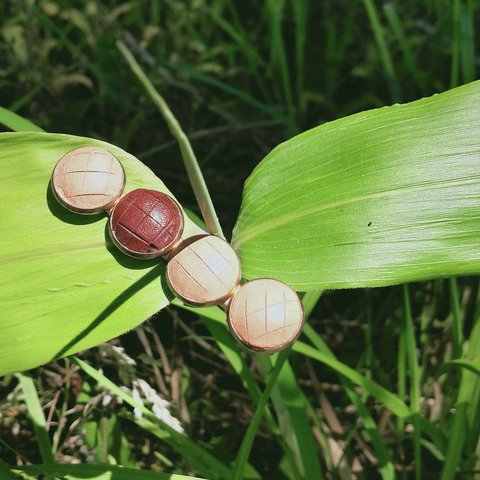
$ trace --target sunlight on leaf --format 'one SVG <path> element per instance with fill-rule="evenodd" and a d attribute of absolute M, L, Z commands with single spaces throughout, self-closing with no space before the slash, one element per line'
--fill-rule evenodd
<path fill-rule="evenodd" d="M 233 235 L 233 244 L 241 256 L 245 278 L 268 276 L 285 281 L 300 291 L 319 289 L 381 286 L 450 275 L 480 274 L 480 81 L 441 94 L 404 105 L 398 105 L 365 112 L 322 125 L 295 137 L 275 148 L 259 165 L 246 182 L 241 210 Z"/>
<path fill-rule="evenodd" d="M 134 327 L 168 304 L 169 291 L 164 282 L 164 263 L 163 259 L 143 261 L 131 258 L 119 252 L 111 243 L 106 230 L 107 215 L 83 216 L 68 212 L 55 201 L 49 187 L 50 175 L 57 160 L 67 152 L 80 146 L 97 145 L 111 151 L 123 164 L 127 177 L 126 192 L 139 187 L 155 189 L 170 193 L 153 172 L 131 155 L 112 145 L 91 139 L 67 135 L 30 133 L 0 133 L 0 162 L 2 169 L 0 180 L 0 200 L 2 207 L 0 246 L 0 281 L 3 287 L 0 302 L 2 333 L 0 340 L 0 374 L 29 369 L 59 357 L 91 347 L 121 334 Z M 192 234 L 197 228 L 186 218 L 186 234 Z"/>

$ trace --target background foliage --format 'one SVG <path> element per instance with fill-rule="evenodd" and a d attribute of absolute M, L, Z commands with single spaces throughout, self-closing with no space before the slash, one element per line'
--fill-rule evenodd
<path fill-rule="evenodd" d="M 57 361 L 33 372 L 35 389 L 26 377 L 4 377 L 1 382 L 1 458 L 9 465 L 52 461 L 67 463 L 79 460 L 219 478 L 353 478 L 439 478 L 454 478 L 458 469 L 465 476 L 477 470 L 479 395 L 477 354 L 480 343 L 478 278 L 434 280 L 410 286 L 348 291 L 307 296 L 305 304 L 313 308 L 305 335 L 289 357 L 264 358 L 240 352 L 228 337 L 215 309 L 192 313 L 169 308 L 143 326 L 105 346 L 85 352 L 80 359 Z M 305 129 L 370 108 L 430 95 L 475 80 L 479 61 L 475 49 L 480 7 L 476 0 L 382 2 L 346 0 L 336 1 L 208 1 L 96 2 L 11 0 L 0 4 L 0 104 L 27 117 L 46 130 L 103 139 L 132 153 L 152 168 L 187 208 L 197 210 L 174 141 L 114 45 L 120 36 L 141 61 L 155 85 L 163 93 L 192 140 L 228 238 L 235 223 L 245 179 L 259 161 L 278 143 Z M 181 437 L 153 412 L 135 416 L 125 404 L 137 405 L 140 397 L 152 411 L 160 409 L 160 395 L 170 401 L 173 414 L 179 418 L 189 437 Z M 125 386 L 114 397 L 100 386 L 108 383 L 103 375 L 111 379 L 110 390 Z M 37 474 L 65 475 L 69 473 L 37 467 Z M 155 396 L 140 380 L 145 378 L 159 395 Z M 273 402 L 265 404 L 270 388 Z"/>

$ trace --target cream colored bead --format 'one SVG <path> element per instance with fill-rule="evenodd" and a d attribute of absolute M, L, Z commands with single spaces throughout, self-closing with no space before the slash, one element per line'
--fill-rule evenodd
<path fill-rule="evenodd" d="M 119 161 L 110 152 L 98 147 L 81 147 L 69 152 L 59 160 L 53 171 L 51 184 L 53 192 L 58 201 L 66 208 L 77 213 L 89 214 L 101 212 L 110 208 L 122 194 L 125 183 L 125 176 L 123 168 Z"/>
<path fill-rule="evenodd" d="M 211 235 L 202 235 L 189 238 L 182 242 L 170 258 L 167 265 L 167 280 L 172 291 L 186 303 L 196 306 L 204 306 L 220 304 L 226 301 L 232 294 L 241 279 L 241 267 L 239 259 L 233 249 L 226 241 Z"/>
<path fill-rule="evenodd" d="M 242 285 L 233 296 L 230 302 L 228 312 L 228 323 L 231 331 L 235 338 L 247 347 L 256 351 L 269 352 L 274 352 L 285 348 L 295 341 L 302 331 L 304 320 L 303 306 L 296 292 L 287 285 L 274 279 L 256 279 Z"/>

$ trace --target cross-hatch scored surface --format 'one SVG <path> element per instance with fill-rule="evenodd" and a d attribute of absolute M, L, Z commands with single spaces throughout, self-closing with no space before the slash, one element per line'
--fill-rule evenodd
<path fill-rule="evenodd" d="M 252 349 L 262 351 L 274 351 L 285 348 L 297 338 L 301 331 L 303 324 L 303 308 L 299 298 L 295 291 L 281 282 L 271 279 L 257 279 L 242 285 L 232 299 L 229 309 L 228 318 L 230 328 L 232 332 L 243 344 Z"/>
<path fill-rule="evenodd" d="M 95 213 L 109 208 L 119 197 L 123 191 L 125 180 L 125 174 L 119 161 L 108 151 L 95 147 L 82 147 L 69 152 L 63 156 L 55 167 L 52 178 L 52 184 L 54 192 L 60 202 L 68 209 L 82 213 Z"/>
<path fill-rule="evenodd" d="M 174 293 L 187 303 L 194 305 L 212 305 L 220 303 L 228 298 L 240 281 L 241 275 L 241 267 L 239 259 L 230 245 L 220 238 L 213 236 L 203 236 L 184 247 L 180 246 L 179 251 L 170 260 L 167 266 L 167 273 L 170 286 Z"/>
<path fill-rule="evenodd" d="M 164 193 L 152 190 L 138 189 L 129 193 L 118 202 L 113 211 L 109 223 L 112 240 L 125 252 L 135 256 L 158 256 L 167 252 L 177 242 L 183 230 L 183 214 L 174 200 Z"/>

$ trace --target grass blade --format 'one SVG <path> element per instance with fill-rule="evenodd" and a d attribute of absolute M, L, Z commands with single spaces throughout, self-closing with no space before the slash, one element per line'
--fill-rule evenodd
<path fill-rule="evenodd" d="M 140 410 L 147 420 L 163 431 L 164 435 L 163 439 L 173 448 L 187 458 L 194 467 L 207 475 L 217 478 L 224 478 L 230 476 L 230 469 L 211 454 L 155 416 L 150 410 L 136 402 L 133 397 L 123 391 L 110 380 L 97 370 L 82 360 L 76 357 L 72 357 L 72 361 L 84 371 L 89 376 L 99 384 L 105 387 L 132 407 Z"/>
<path fill-rule="evenodd" d="M 415 470 L 415 476 L 417 480 L 421 479 L 421 471 L 422 466 L 421 459 L 421 425 L 419 420 L 420 414 L 420 371 L 417 358 L 417 352 L 413 322 L 411 308 L 410 298 L 408 284 L 402 286 L 403 291 L 404 309 L 404 321 L 403 328 L 405 331 L 405 340 L 407 361 L 410 381 L 410 407 L 412 414 L 412 421 L 414 428 L 413 438 L 414 446 Z"/>
<path fill-rule="evenodd" d="M 51 442 L 46 429 L 46 421 L 33 380 L 31 377 L 21 373 L 15 375 L 18 379 L 24 394 L 29 416 L 32 422 L 35 434 L 40 451 L 41 457 L 44 463 L 55 463 Z"/>
<path fill-rule="evenodd" d="M 280 75 L 280 79 L 282 83 L 283 95 L 289 114 L 291 124 L 294 125 L 295 111 L 293 100 L 290 75 L 283 33 L 283 18 L 286 5 L 286 0 L 267 0 L 265 4 L 265 10 L 270 30 L 270 51 L 271 63 L 278 68 Z M 294 132 L 299 129 L 294 129 L 293 134 Z"/>
<path fill-rule="evenodd" d="M 451 304 L 452 320 L 451 333 L 453 346 L 453 350 L 452 354 L 454 359 L 458 358 L 462 355 L 463 341 L 463 326 L 461 318 L 460 310 L 459 295 L 458 289 L 457 282 L 455 278 L 451 277 L 449 281 Z"/>
<path fill-rule="evenodd" d="M 205 480 L 199 477 L 195 477 L 171 473 L 160 473 L 140 470 L 113 465 L 105 464 L 57 464 L 53 465 L 45 464 L 40 465 L 36 465 L 20 467 L 15 467 L 15 471 L 24 472 L 32 475 L 38 473 L 38 468 L 42 468 L 42 471 L 62 478 L 66 480 L 81 480 L 85 479 L 106 480 L 194 480 L 192 479 Z"/>
<path fill-rule="evenodd" d="M 459 85 L 459 64 L 460 52 L 459 54 L 460 47 L 459 43 L 460 43 L 459 37 L 460 29 L 460 16 L 461 0 L 453 0 L 452 7 L 452 44 L 450 78 L 450 86 L 451 88 L 455 87 Z"/>
<path fill-rule="evenodd" d="M 465 433 L 467 428 L 467 421 L 466 417 L 467 403 L 461 403 L 457 405 L 453 420 L 453 424 L 449 434 L 449 440 L 445 456 L 446 459 L 442 470 L 440 480 L 454 480 L 457 476 L 457 468 L 461 462 L 462 450 L 466 437 Z"/>
<path fill-rule="evenodd" d="M 456 478 L 456 472 L 462 460 L 462 454 L 465 445 L 465 453 L 469 454 L 470 467 L 474 469 L 479 466 L 474 463 L 479 461 L 472 456 L 478 448 L 480 429 L 480 379 L 476 371 L 472 372 L 468 369 L 462 369 L 461 377 L 452 425 L 449 432 L 446 453 L 446 461 L 442 469 L 441 480 L 448 480 Z M 469 366 L 476 365 L 480 346 L 480 292 L 478 292 L 474 320 L 474 324 L 466 352 L 462 358 L 448 362 L 444 368 L 450 365 Z"/>
<path fill-rule="evenodd" d="M 461 7 L 459 14 L 459 24 L 458 28 L 459 34 L 459 49 L 463 82 L 467 83 L 475 80 L 476 59 L 475 54 L 475 27 L 474 4 L 474 0 L 465 0 Z"/>
<path fill-rule="evenodd" d="M 456 366 L 461 367 L 477 375 L 480 375 L 480 360 L 473 361 L 465 359 L 456 359 L 445 363 L 442 368 L 441 374 L 443 373 L 451 367 Z"/>
<path fill-rule="evenodd" d="M 306 399 L 296 380 L 295 373 L 287 360 L 279 374 L 275 387 L 272 391 L 271 397 L 283 436 L 293 455 L 297 474 L 300 478 L 315 479 L 320 480 L 324 478 L 318 459 L 318 454 L 315 441 L 305 411 Z M 265 376 L 272 370 L 272 364 L 269 358 L 264 355 L 257 356 Z"/>
<path fill-rule="evenodd" d="M 4 125 L 13 131 L 22 132 L 34 131 L 35 132 L 43 132 L 44 130 L 28 120 L 22 117 L 17 114 L 6 109 L 0 106 L 0 123 Z"/>
<path fill-rule="evenodd" d="M 314 359 L 329 366 L 339 374 L 347 378 L 355 384 L 360 386 L 372 396 L 384 405 L 396 415 L 402 418 L 410 417 L 410 411 L 406 404 L 399 398 L 375 382 L 366 378 L 355 370 L 336 359 L 302 342 L 297 341 L 293 346 L 292 350 Z"/>
<path fill-rule="evenodd" d="M 363 423 L 365 431 L 366 431 L 376 454 L 380 473 L 383 480 L 392 480 L 396 479 L 394 466 L 384 442 L 379 433 L 377 426 L 364 402 L 359 394 L 355 391 L 355 387 L 353 383 L 342 375 L 339 375 L 343 388 L 350 399 L 357 409 L 358 414 Z M 307 337 L 318 350 L 318 351 L 335 359 L 335 356 L 328 346 L 309 324 L 304 327 L 304 332 Z"/>
<path fill-rule="evenodd" d="M 204 308 L 200 312 L 197 308 L 188 306 L 177 300 L 173 300 L 173 304 L 187 310 L 201 315 L 207 327 L 234 370 L 239 376 L 254 402 L 258 403 L 261 393 L 257 383 L 250 369 L 242 355 L 242 350 L 239 345 L 233 338 L 227 327 L 224 313 L 216 307 Z M 286 428 L 292 430 L 287 421 L 287 425 L 281 430 L 270 409 L 267 404 L 265 408 L 265 418 L 277 440 L 284 451 L 285 455 L 290 467 L 293 471 L 297 470 L 295 459 L 291 448 L 284 433 Z M 270 360 L 264 355 L 258 354 L 257 359 L 260 363 Z M 272 392 L 272 401 L 275 395 Z"/>
<path fill-rule="evenodd" d="M 276 358 L 275 364 L 269 376 L 268 381 L 262 394 L 258 402 L 254 415 L 244 436 L 239 450 L 236 459 L 230 478 L 230 480 L 240 480 L 244 477 L 244 472 L 257 431 L 265 411 L 265 408 L 269 400 L 271 392 L 283 366 L 289 355 L 291 349 L 287 349 L 275 356 Z"/>
<path fill-rule="evenodd" d="M 295 54 L 296 66 L 295 75 L 297 95 L 297 101 L 300 101 L 303 90 L 304 82 L 305 49 L 307 36 L 307 32 L 309 8 L 309 0 L 290 0 L 290 5 L 292 9 L 295 23 Z"/>
<path fill-rule="evenodd" d="M 306 405 L 308 408 L 308 401 L 297 383 L 295 374 L 287 359 L 278 377 L 277 382 L 272 391 L 271 397 L 277 416 L 282 434 L 289 448 L 287 455 L 292 452 L 296 476 L 303 478 L 322 479 L 323 475 L 319 461 L 316 445 L 306 413 Z M 322 291 L 313 291 L 303 295 L 302 302 L 304 309 L 305 319 L 307 319 L 321 295 Z M 265 377 L 272 369 L 272 363 L 269 357 L 258 353 L 257 358 Z"/>
<path fill-rule="evenodd" d="M 383 29 L 373 0 L 363 0 L 364 5 L 367 12 L 377 47 L 382 63 L 384 71 L 390 91 L 392 102 L 401 102 L 401 92 L 400 87 L 391 56 L 385 37 Z"/>
<path fill-rule="evenodd" d="M 385 16 L 402 52 L 405 68 L 410 74 L 412 78 L 415 82 L 424 96 L 426 93 L 426 89 L 417 66 L 407 38 L 404 32 L 401 20 L 399 18 L 393 2 L 388 2 L 383 4 L 383 9 Z"/>

